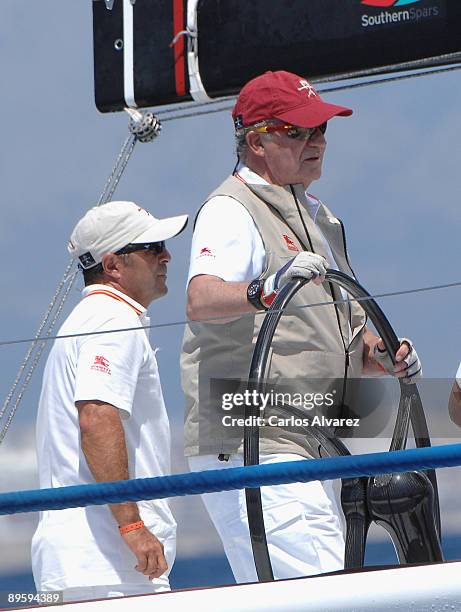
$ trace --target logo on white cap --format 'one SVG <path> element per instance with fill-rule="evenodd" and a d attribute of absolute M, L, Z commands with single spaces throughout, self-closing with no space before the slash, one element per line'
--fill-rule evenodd
<path fill-rule="evenodd" d="M 299 80 L 301 87 L 297 88 L 298 91 L 301 91 L 306 90 L 308 97 L 308 98 L 317 96 L 316 92 L 310 83 L 306 80 L 301 79 L 303 80 Z"/>

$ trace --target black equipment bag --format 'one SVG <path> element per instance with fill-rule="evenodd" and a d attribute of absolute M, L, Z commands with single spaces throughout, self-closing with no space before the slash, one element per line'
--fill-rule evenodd
<path fill-rule="evenodd" d="M 96 105 L 101 112 L 118 111 L 127 106 L 136 107 L 157 106 L 191 99 L 200 100 L 234 94 L 251 78 L 268 70 L 287 69 L 315 81 L 327 77 L 361 76 L 366 74 L 421 67 L 420 61 L 425 59 L 424 66 L 459 62 L 461 58 L 461 0 L 93 0 L 94 64 Z"/>

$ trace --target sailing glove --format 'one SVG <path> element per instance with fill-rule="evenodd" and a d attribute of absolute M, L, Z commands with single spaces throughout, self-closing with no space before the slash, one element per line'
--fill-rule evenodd
<path fill-rule="evenodd" d="M 264 307 L 269 308 L 281 288 L 288 282 L 294 278 L 303 278 L 316 281 L 316 285 L 324 282 L 328 264 L 325 258 L 317 254 L 306 251 L 302 251 L 295 257 L 282 267 L 274 274 L 268 277 L 264 282 L 260 296 L 260 300 Z"/>
<path fill-rule="evenodd" d="M 403 360 L 407 366 L 403 371 L 406 376 L 402 379 L 408 382 L 413 382 L 422 376 L 422 366 L 419 357 L 410 340 L 406 338 L 399 338 L 400 346 L 405 343 L 409 349 L 408 355 Z M 390 375 L 394 375 L 394 365 L 387 351 L 388 350 L 381 351 L 376 344 L 374 350 L 374 357 Z"/>

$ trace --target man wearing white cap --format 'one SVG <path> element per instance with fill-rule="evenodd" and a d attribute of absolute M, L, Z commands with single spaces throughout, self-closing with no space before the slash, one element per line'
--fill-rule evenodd
<path fill-rule="evenodd" d="M 278 388 L 280 384 L 302 398 L 315 397 L 328 401 L 334 395 L 333 409 L 342 417 L 350 379 L 359 378 L 365 373 L 389 373 L 409 379 L 421 374 L 420 361 L 410 342 L 404 339 L 395 356 L 398 365 L 394 367 L 380 339 L 366 329 L 364 312 L 356 302 L 348 303 L 337 288 L 324 282 L 327 268 L 335 268 L 352 275 L 341 221 L 309 190 L 312 182 L 320 178 L 326 146 L 325 133 L 332 117 L 352 115 L 351 109 L 325 102 L 305 78 L 285 71 L 268 72 L 249 81 L 240 92 L 233 113 L 238 159 L 235 171 L 209 197 L 197 216 L 193 239 L 188 290 L 188 315 L 193 322 L 186 328 L 181 359 L 183 387 L 187 400 L 185 428 L 186 453 L 192 470 L 242 466 L 243 428 L 229 420 L 239 404 L 225 406 L 213 389 L 231 379 L 247 381 L 251 355 L 263 318 L 260 313 L 270 307 L 280 289 L 294 276 L 312 280 L 297 293 L 280 322 L 271 347 L 267 379 Z M 287 578 L 343 569 L 344 545 L 341 516 L 330 482 L 310 482 L 261 488 L 268 546 L 275 578 Z M 237 582 L 257 581 L 250 543 L 244 491 L 231 491 L 201 496 L 219 533 Z M 305 431 L 284 421 L 282 413 L 280 424 L 259 427 L 260 464 L 319 457 L 320 447 Z M 269 405 L 260 416 L 277 416 L 277 406 Z M 297 405 L 309 418 L 313 405 Z M 313 308 L 304 306 L 326 304 Z"/>
<path fill-rule="evenodd" d="M 164 241 L 179 234 L 187 225 L 187 215 L 158 220 L 134 202 L 112 202 L 90 209 L 75 227 L 68 245 L 69 252 L 79 263 L 84 279 L 83 296 L 57 334 L 71 337 L 55 341 L 45 367 L 37 420 L 37 452 L 41 488 L 159 476 L 170 473 L 170 452 L 169 425 L 162 394 L 155 354 L 149 343 L 147 308 L 152 301 L 166 294 L 167 265 L 171 258 Z M 158 592 L 169 589 L 168 574 L 174 560 L 176 524 L 165 499 L 42 512 L 32 543 L 32 564 L 37 591 L 64 591 L 64 601 Z M 114 333 L 118 329 L 133 330 Z"/>

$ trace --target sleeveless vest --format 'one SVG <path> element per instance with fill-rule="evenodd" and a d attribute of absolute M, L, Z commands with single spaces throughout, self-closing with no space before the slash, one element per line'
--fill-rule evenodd
<path fill-rule="evenodd" d="M 366 319 L 363 309 L 355 302 L 304 307 L 300 306 L 343 299 L 340 290 L 328 282 L 319 286 L 308 282 L 293 298 L 278 325 L 270 351 L 266 376 L 273 397 L 275 392 L 290 393 L 290 397 L 308 418 L 313 416 L 312 399 L 314 394 L 335 399 L 333 406 L 322 405 L 317 413 L 336 417 L 342 414 L 348 378 L 360 378 L 362 373 L 363 331 Z M 243 426 L 229 425 L 231 417 L 243 417 L 243 408 L 238 412 L 237 406 L 227 411 L 223 406 L 223 393 L 245 392 L 252 353 L 265 314 L 256 312 L 222 324 L 191 322 L 185 328 L 181 358 L 181 380 L 186 399 L 185 430 L 185 455 L 242 453 Z M 328 242 L 340 270 L 354 277 L 348 261 L 342 224 L 322 203 L 317 214 L 317 227 L 297 196 L 303 189 L 302 185 L 286 186 L 247 184 L 231 175 L 207 199 L 220 195 L 231 196 L 244 206 L 252 217 L 262 238 L 266 253 L 265 266 L 260 278 L 267 278 L 301 251 L 311 251 L 327 257 L 319 227 Z M 281 452 L 296 453 L 306 457 L 318 456 L 318 447 L 308 440 L 297 422 L 285 423 L 280 426 L 261 426 L 260 431 L 260 451 L 270 453 Z M 278 415 L 278 409 L 268 406 L 261 416 Z"/>

